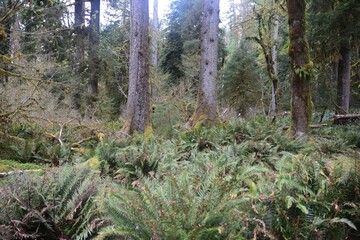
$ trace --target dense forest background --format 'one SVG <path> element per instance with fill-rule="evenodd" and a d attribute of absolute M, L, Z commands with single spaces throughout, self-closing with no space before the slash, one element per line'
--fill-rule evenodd
<path fill-rule="evenodd" d="M 162 3 L 155 0 L 149 17 L 148 1 L 131 0 L 0 0 L 0 239 L 349 239 L 358 239 L 360 224 L 360 128 L 359 123 L 360 95 L 360 2 L 356 0 L 229 0 L 216 33 L 216 51 L 214 77 L 215 111 L 201 112 L 201 99 L 204 80 L 202 72 L 205 32 L 210 17 L 203 5 L 219 1 L 195 0 L 172 0 L 167 14 L 159 20 L 158 5 Z M 147 79 L 142 88 L 131 82 L 134 41 L 140 35 L 147 48 L 137 50 L 140 57 L 138 70 L 140 79 Z M 132 106 L 142 114 L 144 105 L 150 112 L 141 119 L 151 127 L 133 128 L 129 120 Z M 298 53 L 302 54 L 305 62 L 297 66 Z M 135 32 L 133 23 L 137 21 L 142 30 Z M 212 121 L 202 121 L 215 112 Z M 334 115 L 346 117 L 334 121 Z"/>
<path fill-rule="evenodd" d="M 15 109 L 21 108 L 24 116 L 29 115 L 33 118 L 59 118 L 97 119 L 103 121 L 119 119 L 123 114 L 127 99 L 128 81 L 130 14 L 130 1 L 114 1 L 106 2 L 106 11 L 101 10 L 106 20 L 100 26 L 100 5 L 95 8 L 96 2 L 43 1 L 24 3 L 20 1 L 2 1 L 1 44 L 2 64 L 1 77 L 3 90 L 0 96 L 7 102 L 1 105 L 3 113 L 9 113 Z M 290 110 L 291 83 L 288 50 L 289 45 L 286 7 L 283 1 L 230 1 L 230 7 L 223 20 L 219 45 L 218 66 L 219 70 L 217 88 L 221 113 L 245 116 L 259 115 L 270 116 L 272 111 L 277 113 Z M 307 36 L 310 47 L 312 64 L 312 94 L 315 111 L 322 112 L 326 108 L 330 113 L 355 111 L 359 106 L 359 23 L 357 16 L 358 10 L 357 1 L 309 1 L 307 9 Z M 151 67 L 152 105 L 155 110 L 153 117 L 154 127 L 167 122 L 169 126 L 187 121 L 194 108 L 199 76 L 201 10 L 200 1 L 173 1 L 165 18 L 151 28 L 151 34 L 156 41 L 156 63 Z M 343 73 L 339 67 L 344 57 L 344 49 L 346 49 L 350 71 L 349 81 L 350 87 L 350 107 L 344 110 L 337 100 L 339 76 Z M 276 96 L 276 103 L 272 101 L 272 94 Z M 28 105 L 32 105 L 32 111 L 27 111 Z"/>

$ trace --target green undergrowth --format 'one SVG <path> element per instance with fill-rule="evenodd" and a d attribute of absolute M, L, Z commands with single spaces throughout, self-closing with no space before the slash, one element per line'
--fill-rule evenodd
<path fill-rule="evenodd" d="M 40 169 L 44 166 L 36 164 L 28 163 L 21 163 L 11 160 L 0 160 L 0 172 L 7 172 L 17 170 L 25 170 Z"/>
<path fill-rule="evenodd" d="M 263 118 L 256 118 L 249 121 L 242 119 L 221 124 L 211 128 L 202 127 L 191 131 L 175 130 L 169 135 L 138 136 L 119 140 L 106 132 L 95 140 L 83 143 L 78 141 L 86 136 L 73 136 L 68 132 L 64 133 L 64 148 L 69 147 L 68 159 L 60 162 L 69 166 L 56 169 L 37 180 L 43 182 L 42 189 L 35 183 L 30 187 L 35 189 L 32 195 L 37 196 L 31 204 L 24 200 L 16 201 L 26 197 L 29 186 L 26 181 L 16 181 L 17 191 L 10 195 L 5 195 L 1 204 L 9 217 L 0 227 L 15 232 L 13 220 L 20 221 L 21 231 L 26 231 L 30 239 L 36 239 L 35 221 L 47 222 L 51 228 L 44 225 L 41 234 L 61 235 L 67 239 L 122 239 L 353 239 L 359 238 L 360 220 L 360 157 L 358 133 L 360 129 L 359 125 L 338 126 L 314 129 L 307 138 L 293 139 L 282 129 L 289 124 L 285 121 L 278 121 L 274 124 Z M 10 182 L 0 187 L 1 192 L 15 184 Z M 43 214 L 41 219 L 33 211 L 34 209 Z M 68 183 L 70 190 L 61 190 Z M 69 143 L 78 142 L 76 147 Z"/>

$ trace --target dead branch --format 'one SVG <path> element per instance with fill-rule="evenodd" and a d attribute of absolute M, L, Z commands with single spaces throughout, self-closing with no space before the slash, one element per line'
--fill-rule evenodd
<path fill-rule="evenodd" d="M 77 142 L 72 144 L 71 146 L 74 148 L 75 146 L 75 148 L 80 146 L 82 143 L 87 142 L 93 140 L 98 140 L 98 136 L 94 135 L 96 136 L 91 136 L 83 139 Z"/>
<path fill-rule="evenodd" d="M 327 124 L 313 124 L 315 125 L 310 125 L 309 128 L 314 129 L 316 129 L 326 127 L 329 125 Z M 288 126 L 286 126 L 281 129 L 286 130 L 287 130 L 291 127 Z"/>
<path fill-rule="evenodd" d="M 15 136 L 10 135 L 5 132 L 0 132 L 0 136 L 3 137 L 7 138 L 11 140 L 15 140 L 14 141 L 23 143 L 26 141 L 24 140 L 26 139 Z"/>

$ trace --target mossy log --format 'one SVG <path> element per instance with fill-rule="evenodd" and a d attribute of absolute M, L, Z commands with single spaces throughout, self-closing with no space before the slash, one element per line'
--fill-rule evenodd
<path fill-rule="evenodd" d="M 357 122 L 359 122 L 360 124 L 360 114 L 347 114 L 345 115 L 335 115 L 333 118 L 333 124 L 338 125 L 343 125 L 352 123 Z"/>
<path fill-rule="evenodd" d="M 25 173 L 40 173 L 44 172 L 44 169 L 32 169 L 30 170 L 18 170 L 6 172 L 0 172 L 0 178 L 3 178 L 14 174 Z"/>

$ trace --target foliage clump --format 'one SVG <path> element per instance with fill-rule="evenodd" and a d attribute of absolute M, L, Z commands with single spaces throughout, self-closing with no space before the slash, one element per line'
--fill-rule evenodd
<path fill-rule="evenodd" d="M 360 211 L 359 190 L 360 168 L 357 141 L 351 133 L 350 128 L 345 126 L 320 129 L 306 141 L 302 139 L 294 139 L 286 135 L 283 126 L 289 122 L 278 120 L 276 125 L 263 118 L 255 118 L 249 121 L 242 119 L 227 122 L 211 128 L 202 127 L 188 131 L 175 131 L 167 137 L 154 135 L 150 136 L 137 135 L 126 139 L 116 140 L 110 136 L 103 136 L 97 141 L 78 145 L 85 151 L 73 153 L 70 158 L 74 166 L 48 170 L 44 176 L 22 174 L 10 175 L 2 180 L 1 191 L 1 228 L 4 236 L 18 236 L 24 233 L 30 239 L 39 239 L 43 236 L 60 236 L 71 239 L 123 239 L 247 239 L 251 238 L 272 239 L 343 239 L 358 235 Z M 91 159 L 97 159 L 96 170 L 86 167 Z M 358 126 L 353 125 L 351 129 L 356 130 Z M 86 160 L 85 164 L 77 164 Z"/>
<path fill-rule="evenodd" d="M 75 239 L 88 239 L 102 223 L 99 212 L 96 210 L 95 197 L 102 183 L 97 175 L 92 172 L 89 168 L 76 168 L 64 167 L 57 170 L 50 170 L 42 176 L 23 174 L 15 174 L 8 177 L 0 184 L 0 204 L 1 208 L 0 215 L 0 237 L 3 239 L 57 239 L 58 237 Z"/>

